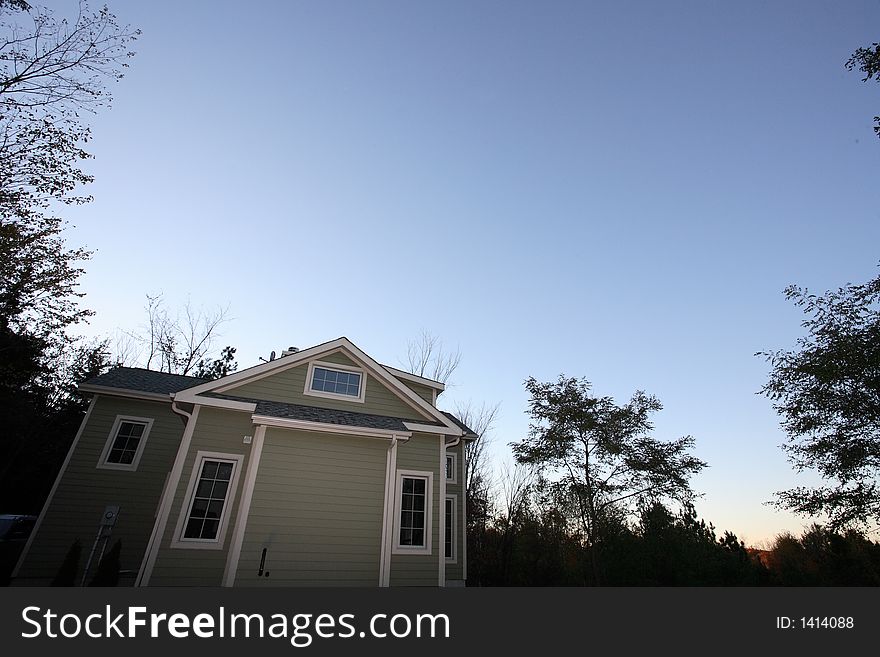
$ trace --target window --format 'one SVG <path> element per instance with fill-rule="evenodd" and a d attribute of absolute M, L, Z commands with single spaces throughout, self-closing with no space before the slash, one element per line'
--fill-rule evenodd
<path fill-rule="evenodd" d="M 445 461 L 445 475 L 447 483 L 456 483 L 457 480 L 456 475 L 456 454 L 447 454 Z"/>
<path fill-rule="evenodd" d="M 398 474 L 395 516 L 395 527 L 394 554 L 431 554 L 431 521 L 433 473 L 400 470 Z"/>
<path fill-rule="evenodd" d="M 457 496 L 450 495 L 445 497 L 445 524 L 444 547 L 444 554 L 447 562 L 456 562 L 456 504 Z"/>
<path fill-rule="evenodd" d="M 225 532 L 234 498 L 236 485 L 243 456 L 241 455 L 198 452 L 186 494 L 172 545 L 174 547 L 221 549 Z"/>
<path fill-rule="evenodd" d="M 117 416 L 115 420 L 98 462 L 97 468 L 136 471 L 153 423 L 153 419 L 127 416 Z"/>
<path fill-rule="evenodd" d="M 310 363 L 304 393 L 308 395 L 341 399 L 358 402 L 364 402 L 364 371 L 358 368 L 315 361 Z"/>

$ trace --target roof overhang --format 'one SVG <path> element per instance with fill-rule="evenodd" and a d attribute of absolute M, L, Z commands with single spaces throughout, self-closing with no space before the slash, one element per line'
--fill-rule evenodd
<path fill-rule="evenodd" d="M 79 392 L 89 394 L 99 394 L 144 400 L 171 403 L 172 399 L 171 394 L 161 393 L 155 393 L 128 389 L 97 385 L 85 384 L 81 384 L 76 387 Z"/>
<path fill-rule="evenodd" d="M 399 431 L 359 427 L 355 426 L 341 425 L 284 418 L 253 414 L 252 419 L 254 424 L 270 427 L 346 435 L 368 438 L 376 438 L 388 440 L 395 438 L 408 438 L 413 434 L 408 431 Z"/>
<path fill-rule="evenodd" d="M 445 435 L 462 436 L 464 432 L 441 412 L 420 397 L 397 378 L 393 372 L 373 359 L 344 336 L 336 339 L 229 375 L 176 393 L 175 400 L 180 402 L 197 403 L 196 398 L 206 392 L 223 392 L 240 385 L 305 363 L 329 352 L 341 350 L 361 365 L 373 376 L 385 384 L 401 399 L 427 419 L 438 422 L 444 429 Z"/>

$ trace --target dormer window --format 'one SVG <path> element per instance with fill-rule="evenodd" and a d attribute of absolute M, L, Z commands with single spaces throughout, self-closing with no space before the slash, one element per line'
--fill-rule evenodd
<path fill-rule="evenodd" d="M 359 368 L 317 361 L 312 361 L 309 366 L 304 394 L 315 396 L 363 403 L 365 390 L 365 372 Z"/>

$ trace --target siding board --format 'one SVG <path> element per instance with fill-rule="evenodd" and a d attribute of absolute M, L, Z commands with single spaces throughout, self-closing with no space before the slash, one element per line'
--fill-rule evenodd
<path fill-rule="evenodd" d="M 55 576 L 71 544 L 78 539 L 82 545 L 79 578 L 94 543 L 105 506 L 116 505 L 120 507 L 117 523 L 112 532 L 107 549 L 118 539 L 122 541 L 121 568 L 125 572 L 119 585 L 132 585 L 152 530 L 161 492 L 183 433 L 182 419 L 172 412 L 169 403 L 143 401 L 98 395 L 91 415 L 32 544 L 16 580 L 15 585 L 46 585 Z M 100 469 L 96 467 L 117 415 L 127 415 L 154 419 L 137 471 Z M 97 564 L 92 562 L 90 576 L 94 574 Z"/>
<path fill-rule="evenodd" d="M 269 428 L 266 435 L 235 582 L 237 586 L 307 586 L 312 585 L 377 586 L 378 582 L 387 441 L 347 436 Z M 263 547 L 267 549 L 266 568 L 270 577 L 257 577 Z"/>

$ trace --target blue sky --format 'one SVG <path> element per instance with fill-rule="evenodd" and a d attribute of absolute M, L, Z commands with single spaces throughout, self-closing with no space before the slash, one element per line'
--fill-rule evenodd
<path fill-rule="evenodd" d="M 795 345 L 801 317 L 780 293 L 792 281 L 821 290 L 873 277 L 880 257 L 879 140 L 872 134 L 872 117 L 880 111 L 880 87 L 843 68 L 851 51 L 878 39 L 878 3 L 754 2 L 361 2 L 195 3 L 111 2 L 119 19 L 143 30 L 130 71 L 115 91 L 115 106 L 94 119 L 92 205 L 71 211 L 71 241 L 97 250 L 82 281 L 86 305 L 98 312 L 88 331 L 96 336 L 142 323 L 145 293 L 164 292 L 168 302 L 231 306 L 222 342 L 237 346 L 241 367 L 292 344 L 303 348 L 344 334 L 383 363 L 400 364 L 408 340 L 428 329 L 464 357 L 445 399 L 501 402 L 494 452 L 499 462 L 527 431 L 525 377 L 587 376 L 597 392 L 625 401 L 636 388 L 656 394 L 666 407 L 655 419 L 658 438 L 692 434 L 709 469 L 695 480 L 701 515 L 753 543 L 805 522 L 762 505 L 775 491 L 812 478 L 795 476 L 778 446 L 785 440 L 768 400 L 756 395 L 768 370 L 755 351 Z"/>

